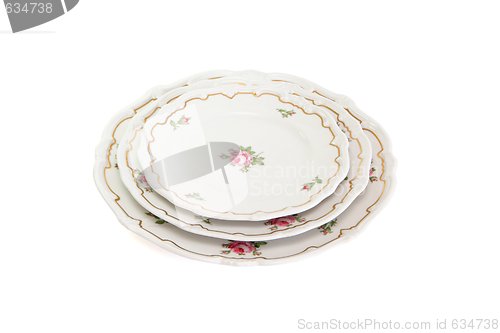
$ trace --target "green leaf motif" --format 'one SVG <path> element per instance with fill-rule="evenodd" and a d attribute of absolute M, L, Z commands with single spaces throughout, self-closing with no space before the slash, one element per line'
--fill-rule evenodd
<path fill-rule="evenodd" d="M 254 242 L 254 246 L 257 248 L 259 248 L 264 245 L 267 245 L 267 242 L 261 241 L 256 241 L 258 242 Z"/>
<path fill-rule="evenodd" d="M 184 115 L 177 120 L 178 121 L 170 120 L 169 124 L 173 127 L 174 130 L 176 130 L 181 126 L 189 125 L 190 118 Z"/>
<path fill-rule="evenodd" d="M 303 184 L 301 190 L 309 191 L 317 184 L 321 184 L 323 182 L 317 175 L 312 181 L 307 183 Z"/>
<path fill-rule="evenodd" d="M 156 219 L 155 223 L 158 224 L 163 224 L 167 222 L 162 219 L 161 219 L 155 215 L 150 212 L 146 212 L 145 214 Z"/>
<path fill-rule="evenodd" d="M 277 110 L 281 115 L 283 118 L 287 118 L 295 114 L 296 114 L 296 112 L 292 110 L 281 109 L 277 109 Z"/>
<path fill-rule="evenodd" d="M 333 232 L 332 228 L 337 224 L 337 219 L 335 219 L 323 225 L 318 228 L 322 233 L 323 235 L 327 235 Z"/>
<path fill-rule="evenodd" d="M 370 182 L 377 182 L 379 179 L 375 174 L 377 170 L 375 167 L 371 166 L 371 167 L 369 171 L 369 178 Z M 372 162 L 373 164 L 373 161 Z"/>

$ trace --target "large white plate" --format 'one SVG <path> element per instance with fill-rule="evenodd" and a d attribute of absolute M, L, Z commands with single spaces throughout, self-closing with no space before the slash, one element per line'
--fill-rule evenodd
<path fill-rule="evenodd" d="M 232 85 L 227 84 L 211 88 L 190 90 L 169 104 L 163 106 L 146 120 L 137 149 L 137 156 L 145 177 L 154 190 L 176 205 L 205 217 L 232 220 L 248 220 L 261 221 L 302 212 L 315 206 L 334 191 L 347 174 L 349 169 L 348 140 L 337 124 L 332 114 L 299 97 L 278 88 L 281 84 L 252 86 Z"/>
<path fill-rule="evenodd" d="M 140 110 L 134 118 L 129 129 L 121 141 L 120 147 L 118 151 L 118 162 L 123 182 L 139 204 L 159 218 L 191 232 L 207 236 L 240 240 L 260 241 L 292 236 L 320 226 L 332 220 L 348 207 L 351 203 L 368 184 L 371 156 L 371 150 L 369 140 L 364 134 L 359 122 L 339 105 L 320 96 L 306 92 L 292 84 L 285 84 L 289 93 L 300 95 L 316 105 L 333 114 L 341 130 L 346 133 L 349 140 L 350 170 L 347 178 L 339 185 L 334 193 L 315 207 L 296 215 L 290 215 L 264 221 L 239 221 L 235 224 L 230 221 L 206 218 L 178 208 L 155 192 L 147 182 L 135 157 L 134 151 L 138 143 L 145 119 L 154 115 L 159 105 L 167 103 L 189 89 L 185 87 L 172 90 Z M 251 79 L 247 80 L 244 75 L 236 75 L 212 80 L 203 80 L 190 84 L 191 87 L 237 83 L 244 85 L 258 84 L 261 80 Z"/>
<path fill-rule="evenodd" d="M 219 239 L 192 234 L 154 217 L 135 201 L 120 180 L 119 170 L 115 167 L 117 143 L 124 134 L 129 120 L 142 108 L 153 102 L 154 99 L 172 89 L 200 79 L 207 79 L 223 75 L 231 75 L 231 72 L 210 72 L 178 82 L 170 86 L 155 88 L 136 103 L 120 112 L 110 123 L 104 132 L 102 141 L 96 151 L 96 161 L 94 172 L 96 184 L 103 197 L 117 216 L 120 222 L 132 231 L 171 251 L 184 256 L 205 261 L 237 265 L 260 264 L 272 264 L 294 259 L 327 247 L 374 216 L 389 195 L 393 179 L 393 161 L 388 140 L 379 126 L 359 111 L 353 103 L 346 97 L 334 94 L 316 86 L 310 86 L 319 94 L 340 103 L 355 117 L 359 120 L 371 143 L 373 155 L 373 159 L 371 179 L 365 191 L 334 221 L 318 228 L 297 236 L 266 242 L 242 242 L 224 241 Z M 310 82 L 287 76 L 286 80 L 293 81 L 307 88 Z"/>

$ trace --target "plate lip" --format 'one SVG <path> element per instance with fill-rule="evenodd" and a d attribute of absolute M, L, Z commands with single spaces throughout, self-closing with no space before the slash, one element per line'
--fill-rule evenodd
<path fill-rule="evenodd" d="M 203 261 L 231 265 L 266 265 L 282 263 L 292 261 L 321 252 L 347 236 L 350 232 L 345 233 L 319 247 L 284 258 L 276 258 L 265 260 L 261 258 L 250 258 L 246 261 L 239 260 L 229 257 L 209 257 L 179 248 L 175 243 L 166 239 L 162 241 L 140 226 L 141 220 L 131 217 L 121 209 L 116 201 L 120 199 L 114 193 L 107 190 L 104 176 L 107 165 L 107 152 L 110 144 L 113 140 L 113 131 L 117 126 L 117 122 L 126 117 L 131 117 L 134 108 L 143 103 L 148 102 L 148 98 L 152 98 L 165 89 L 175 89 L 176 83 L 167 86 L 163 85 L 152 89 L 140 99 L 123 109 L 111 119 L 104 131 L 101 139 L 96 149 L 96 158 L 94 166 L 94 179 L 99 192 L 118 219 L 120 223 L 130 230 L 160 246 L 182 256 Z M 352 229 L 357 230 L 381 211 L 393 194 L 393 190 L 396 184 L 396 178 L 395 171 L 397 162 L 392 153 L 392 145 L 390 140 L 383 128 L 371 118 L 357 108 L 353 101 L 342 95 L 332 93 L 336 98 L 341 97 L 357 115 L 363 118 L 366 122 L 370 122 L 384 146 L 383 156 L 385 161 L 384 180 L 386 184 L 385 189 L 369 214 L 360 221 Z M 201 74 L 190 78 L 200 77 Z M 223 71 L 227 73 L 231 71 Z"/>
<path fill-rule="evenodd" d="M 128 152 L 134 152 L 130 148 L 132 141 L 128 138 L 132 134 L 126 133 L 122 138 L 118 152 L 118 157 L 122 179 L 131 194 L 141 206 L 167 222 L 171 223 L 182 229 L 201 235 L 223 239 L 228 238 L 244 241 L 264 241 L 293 236 L 315 228 L 334 219 L 344 211 L 356 198 L 368 183 L 368 170 L 370 166 L 371 155 L 371 149 L 369 140 L 366 136 L 360 124 L 339 105 L 334 102 L 327 103 L 323 97 L 315 96 L 317 103 L 324 106 L 337 107 L 331 112 L 337 115 L 335 121 L 347 122 L 350 124 L 348 128 L 352 139 L 357 138 L 362 141 L 366 141 L 364 146 L 369 152 L 369 156 L 358 157 L 359 161 L 358 171 L 362 168 L 366 168 L 366 179 L 357 176 L 353 179 L 360 188 L 356 189 L 350 187 L 340 201 L 332 203 L 333 207 L 329 212 L 309 220 L 301 224 L 295 225 L 289 228 L 256 234 L 247 234 L 243 232 L 233 232 L 215 229 L 202 221 L 190 221 L 172 216 L 169 212 L 171 208 L 159 205 L 150 201 L 154 199 L 138 186 L 137 182 L 129 179 L 132 169 L 125 157 Z M 129 127 L 128 132 L 137 130 L 143 123 L 142 119 L 150 117 L 159 106 L 155 105 L 148 109 L 143 110 L 138 113 Z M 247 80 L 241 77 L 228 76 L 221 81 L 217 80 L 217 84 L 227 84 L 231 83 L 246 84 Z M 172 97 L 182 92 L 182 87 L 171 91 L 161 97 L 168 102 Z M 308 99 L 304 97 L 314 97 L 294 86 L 290 91 L 302 93 L 301 98 Z M 348 115 L 349 119 L 343 119 L 346 117 L 340 115 L 341 111 Z M 264 221 L 245 221 L 254 224 L 260 223 Z M 202 81 L 193 84 L 201 84 L 205 86 L 206 82 Z M 363 151 L 361 141 L 359 150 Z M 141 192 L 136 193 L 138 188 Z M 357 130 L 353 127 L 357 125 Z M 243 221 L 234 221 L 238 223 Z"/>
<path fill-rule="evenodd" d="M 150 148 L 155 139 L 154 132 L 156 126 L 164 126 L 168 124 L 169 117 L 185 108 L 188 102 L 197 99 L 204 101 L 214 95 L 221 95 L 231 99 L 238 95 L 248 94 L 258 97 L 269 95 L 275 96 L 282 103 L 287 103 L 303 110 L 304 114 L 314 114 L 321 118 L 321 126 L 330 130 L 332 136 L 329 146 L 335 147 L 338 153 L 333 163 L 337 164 L 337 170 L 325 181 L 326 185 L 322 187 L 319 191 L 312 194 L 303 201 L 299 203 L 266 211 L 262 210 L 251 212 L 217 211 L 204 206 L 202 202 L 198 203 L 186 200 L 162 185 L 161 181 L 157 182 L 160 186 L 154 190 L 176 205 L 204 217 L 231 220 L 240 220 L 263 221 L 284 216 L 298 214 L 315 206 L 333 193 L 349 172 L 350 163 L 347 137 L 339 128 L 333 116 L 313 104 L 300 99 L 281 90 L 279 86 L 262 84 L 258 86 L 242 86 L 238 84 L 229 84 L 225 85 L 198 89 L 194 88 L 179 97 L 170 105 L 163 105 L 159 111 L 165 111 L 147 120 L 144 126 L 149 126 L 146 135 L 148 139 L 148 151 L 151 159 L 149 167 L 152 168 L 155 160 Z M 143 162 L 138 163 L 144 168 Z"/>

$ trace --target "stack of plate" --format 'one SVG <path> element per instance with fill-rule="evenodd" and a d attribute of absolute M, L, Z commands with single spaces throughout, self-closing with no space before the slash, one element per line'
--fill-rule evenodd
<path fill-rule="evenodd" d="M 326 90 L 311 82 L 286 74 L 267 74 L 250 71 L 240 72 L 218 71 L 197 75 L 171 85 L 154 88 L 135 103 L 118 114 L 106 129 L 96 154 L 95 179 L 100 192 L 123 224 L 136 233 L 167 249 L 188 257 L 214 262 L 239 265 L 276 263 L 296 258 L 326 247 L 343 236 L 350 233 L 373 216 L 389 193 L 393 161 L 387 137 L 376 123 L 358 110 L 350 99 Z"/>

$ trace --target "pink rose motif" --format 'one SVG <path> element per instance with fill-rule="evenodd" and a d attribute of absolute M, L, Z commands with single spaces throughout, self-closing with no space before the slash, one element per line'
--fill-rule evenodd
<path fill-rule="evenodd" d="M 296 222 L 297 220 L 295 216 L 289 215 L 291 216 L 286 216 L 273 219 L 269 220 L 266 224 L 271 225 L 273 225 L 281 227 L 286 227 Z"/>
<path fill-rule="evenodd" d="M 174 128 L 172 129 L 176 130 L 181 126 L 189 125 L 189 122 L 191 118 L 184 115 L 176 121 L 172 120 L 170 120 L 170 125 Z"/>
<path fill-rule="evenodd" d="M 144 175 L 142 174 L 140 174 L 137 179 L 141 184 L 147 184 L 147 181 Z"/>
<path fill-rule="evenodd" d="M 240 146 L 238 150 L 234 149 L 230 149 L 228 152 L 229 155 L 223 153 L 218 156 L 223 159 L 231 159 L 230 164 L 233 166 L 240 167 L 240 172 L 248 172 L 252 166 L 260 165 L 264 165 L 265 157 L 261 156 L 262 152 L 257 154 L 253 151 L 251 146 Z"/>
<path fill-rule="evenodd" d="M 239 241 L 235 241 L 231 243 L 227 246 L 232 252 L 233 252 L 240 255 L 247 253 L 251 253 L 257 250 L 253 243 L 249 242 Z"/>
<path fill-rule="evenodd" d="M 149 192 L 149 191 L 153 190 L 152 189 L 147 180 L 144 174 L 145 173 L 140 172 L 138 176 L 137 177 L 137 181 L 143 189 L 144 189 Z"/>
<path fill-rule="evenodd" d="M 265 222 L 265 226 L 266 225 L 272 226 L 269 229 L 273 231 L 278 229 L 281 228 L 286 228 L 292 225 L 297 222 L 303 222 L 305 218 L 302 218 L 296 215 L 288 215 L 290 216 L 285 216 L 269 220 L 269 221 Z"/>
<path fill-rule="evenodd" d="M 249 152 L 245 151 L 240 151 L 236 154 L 233 153 L 233 157 L 231 163 L 232 165 L 237 166 L 242 166 L 247 167 L 251 165 L 253 158 L 251 154 Z"/>
<path fill-rule="evenodd" d="M 253 256 L 257 256 L 261 254 L 258 250 L 260 247 L 267 244 L 266 242 L 258 242 L 232 241 L 228 241 L 230 242 L 222 245 L 223 248 L 229 249 L 221 251 L 222 254 L 229 254 L 232 252 L 238 255 L 252 254 Z"/>
<path fill-rule="evenodd" d="M 321 184 L 322 183 L 322 179 L 320 179 L 317 175 L 312 181 L 304 184 L 301 189 L 302 190 L 308 191 L 312 189 L 313 186 L 317 184 Z"/>
<path fill-rule="evenodd" d="M 179 125 L 185 125 L 189 124 L 190 118 L 185 116 L 182 116 L 179 120 L 179 122 L 178 120 Z"/>

